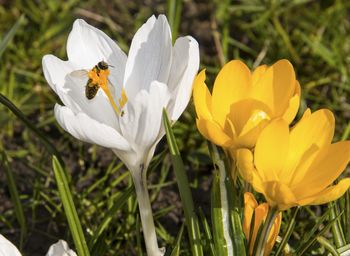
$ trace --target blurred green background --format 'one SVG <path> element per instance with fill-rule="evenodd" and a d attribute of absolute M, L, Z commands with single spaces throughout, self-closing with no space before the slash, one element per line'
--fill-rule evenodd
<path fill-rule="evenodd" d="M 201 68 L 207 68 L 207 84 L 211 85 L 221 65 L 230 59 L 242 59 L 251 68 L 264 64 L 272 64 L 279 59 L 287 57 L 293 64 L 302 88 L 301 114 L 307 105 L 313 110 L 325 107 L 334 111 L 336 118 L 336 140 L 349 139 L 350 127 L 350 7 L 350 1 L 269 0 L 224 1 L 156 1 L 98 0 L 78 1 L 0 0 L 0 42 L 6 40 L 6 36 L 17 21 L 17 28 L 5 49 L 0 49 L 0 92 L 16 105 L 59 151 L 71 175 L 76 204 L 87 238 L 96 232 L 100 223 L 108 216 L 111 221 L 94 247 L 95 255 L 142 255 L 139 245 L 143 243 L 140 233 L 140 225 L 134 196 L 127 197 L 118 211 L 110 211 L 114 202 L 119 199 L 131 182 L 129 175 L 110 150 L 77 141 L 57 125 L 52 111 L 57 98 L 44 79 L 41 64 L 42 57 L 46 54 L 53 54 L 66 60 L 65 44 L 75 18 L 82 18 L 107 33 L 126 52 L 136 30 L 153 14 L 166 14 L 173 28 L 174 35 L 191 35 L 199 41 L 201 56 Z M 26 255 L 44 255 L 50 244 L 61 238 L 66 240 L 73 246 L 53 175 L 50 154 L 39 139 L 4 106 L 0 104 L 0 149 L 5 152 L 9 161 L 8 166 L 14 174 L 24 212 L 24 222 L 18 221 L 5 173 L 0 170 L 0 232 L 21 248 Z M 183 221 L 183 215 L 174 176 L 170 166 L 166 143 L 162 142 L 158 148 L 158 154 L 149 171 L 150 190 L 160 239 L 163 246 L 173 244 Z M 206 214 L 210 201 L 209 192 L 212 168 L 205 141 L 196 130 L 193 106 L 191 102 L 188 109 L 174 128 L 192 185 L 196 205 L 202 207 Z M 296 241 L 320 211 L 319 206 L 306 210 L 300 215 L 297 230 L 291 238 Z M 190 255 L 185 241 L 181 255 Z"/>

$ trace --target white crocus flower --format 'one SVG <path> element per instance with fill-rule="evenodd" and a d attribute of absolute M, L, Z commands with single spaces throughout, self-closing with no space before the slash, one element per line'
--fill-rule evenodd
<path fill-rule="evenodd" d="M 0 256 L 21 256 L 21 254 L 17 248 L 8 240 L 4 237 L 5 236 L 0 235 Z"/>
<path fill-rule="evenodd" d="M 58 242 L 50 246 L 50 247 L 46 255 L 47 256 L 77 256 L 77 255 L 74 251 L 70 249 L 66 241 L 62 240 L 59 240 Z"/>
<path fill-rule="evenodd" d="M 165 16 L 161 15 L 157 18 L 153 16 L 136 32 L 131 44 L 128 57 L 105 33 L 89 25 L 84 20 L 76 20 L 67 42 L 67 49 L 68 61 L 63 61 L 52 55 L 46 55 L 43 59 L 43 67 L 46 80 L 59 97 L 64 105 L 55 104 L 55 116 L 62 128 L 78 139 L 112 149 L 115 153 L 126 165 L 131 172 L 135 185 L 148 255 L 164 255 L 158 246 L 146 183 L 146 171 L 157 144 L 164 134 L 164 129 L 162 125 L 162 109 L 166 109 L 172 121 L 176 121 L 187 106 L 191 95 L 193 79 L 198 70 L 199 64 L 199 53 L 197 41 L 189 36 L 178 38 L 173 47 L 170 28 Z M 85 88 L 89 78 L 96 79 L 79 71 L 83 69 L 89 71 L 102 60 L 109 65 L 108 85 L 100 88 L 92 100 L 87 99 Z"/>
<path fill-rule="evenodd" d="M 60 240 L 55 244 L 51 245 L 48 252 L 47 252 L 46 256 L 77 256 L 77 255 L 73 250 L 69 249 L 68 245 L 65 241 L 61 240 Z M 22 256 L 18 249 L 8 240 L 4 237 L 5 236 L 0 235 L 0 256 Z"/>

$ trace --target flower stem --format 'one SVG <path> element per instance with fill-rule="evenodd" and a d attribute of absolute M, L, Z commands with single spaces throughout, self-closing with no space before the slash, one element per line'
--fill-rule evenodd
<path fill-rule="evenodd" d="M 264 253 L 266 244 L 270 231 L 279 212 L 277 208 L 273 207 L 269 209 L 268 214 L 264 223 L 262 231 L 258 239 L 255 254 L 253 255 L 260 256 L 264 256 Z"/>
<path fill-rule="evenodd" d="M 163 256 L 164 252 L 160 249 L 159 250 L 156 234 L 154 222 L 152 212 L 147 186 L 146 173 L 146 169 L 142 164 L 139 171 L 131 171 L 136 192 L 137 199 L 138 203 L 144 237 L 146 246 L 147 254 L 149 256 Z"/>

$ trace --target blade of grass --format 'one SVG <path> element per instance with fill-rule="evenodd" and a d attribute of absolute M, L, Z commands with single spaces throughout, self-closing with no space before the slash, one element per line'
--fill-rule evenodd
<path fill-rule="evenodd" d="M 201 241 L 199 225 L 198 217 L 195 212 L 194 207 L 192 196 L 189 183 L 186 175 L 184 165 L 171 127 L 167 114 L 165 110 L 163 110 L 163 123 L 166 131 L 166 135 L 169 147 L 171 157 L 176 178 L 184 211 L 186 223 L 187 228 L 191 246 L 192 254 L 195 256 L 203 256 L 203 251 Z"/>
<path fill-rule="evenodd" d="M 213 195 L 212 199 L 215 200 L 218 195 L 219 202 L 212 201 L 216 208 L 213 212 L 217 212 L 217 217 L 218 219 L 213 222 L 213 225 L 221 225 L 221 227 L 215 226 L 218 230 L 216 234 L 219 236 L 217 242 L 216 247 L 221 247 L 220 243 L 225 243 L 226 253 L 222 255 L 245 255 L 245 237 L 242 229 L 241 220 L 239 214 L 237 215 L 241 206 L 240 199 L 239 189 L 235 187 L 230 173 L 231 169 L 228 163 L 226 156 L 222 151 L 221 155 L 218 148 L 213 143 L 209 143 L 208 145 L 211 158 L 213 162 L 215 169 L 217 169 L 219 177 L 219 187 L 216 188 L 216 192 L 213 185 Z M 215 192 L 220 194 L 216 195 L 215 196 Z M 235 186 L 238 186 L 237 182 Z M 221 214 L 218 212 L 221 211 Z"/>
<path fill-rule="evenodd" d="M 70 230 L 76 247 L 77 252 L 79 256 L 88 256 L 90 255 L 78 215 L 74 204 L 72 195 L 68 185 L 68 180 L 66 176 L 66 172 L 64 171 L 57 158 L 53 155 L 53 168 L 60 197 L 64 208 Z"/>
<path fill-rule="evenodd" d="M 289 34 L 285 31 L 278 18 L 279 17 L 274 16 L 272 19 L 272 21 L 276 30 L 280 35 L 285 44 L 293 59 L 296 63 L 300 63 L 301 62 L 300 58 L 298 54 L 291 43 Z"/>
<path fill-rule="evenodd" d="M 184 224 L 182 224 L 182 225 L 177 236 L 175 245 L 170 255 L 171 256 L 179 256 L 180 254 L 180 247 L 183 234 L 184 226 Z"/>
<path fill-rule="evenodd" d="M 318 238 L 317 236 L 317 241 L 327 250 L 331 253 L 331 255 L 335 256 L 339 256 L 340 255 L 337 251 L 337 250 L 332 243 L 329 242 L 328 239 L 324 238 L 323 236 L 319 236 Z"/>
<path fill-rule="evenodd" d="M 1 42 L 0 45 L 0 58 L 11 40 L 15 35 L 19 27 L 23 21 L 24 19 L 24 15 L 21 15 L 19 19 L 17 21 L 12 27 Z"/>
<path fill-rule="evenodd" d="M 6 97 L 2 94 L 0 92 L 0 103 L 7 107 L 14 114 L 25 124 L 27 128 L 29 128 L 32 132 L 38 136 L 38 137 L 42 142 L 50 154 L 55 155 L 56 157 L 59 161 L 62 166 L 64 166 L 64 162 L 61 158 L 59 153 L 55 147 L 46 137 L 34 124 L 32 124 L 30 120 Z"/>
<path fill-rule="evenodd" d="M 304 243 L 296 250 L 295 255 L 299 256 L 304 255 L 307 250 L 316 242 L 317 237 L 321 236 L 326 233 L 333 224 L 333 223 L 339 219 L 339 218 L 343 213 L 342 211 L 340 214 L 327 223 L 327 225 L 320 231 L 315 236 L 311 237 L 308 241 Z M 330 214 L 329 212 L 328 214 Z"/>
<path fill-rule="evenodd" d="M 350 191 L 348 190 L 345 194 L 345 227 L 346 241 L 349 245 L 350 243 Z"/>
<path fill-rule="evenodd" d="M 98 240 L 99 236 L 101 236 L 105 229 L 107 228 L 114 216 L 116 216 L 116 212 L 125 204 L 134 191 L 134 187 L 130 186 L 118 196 L 115 200 L 113 204 L 113 206 L 106 214 L 104 218 L 94 233 L 94 235 L 89 242 L 89 248 L 93 249 L 97 240 Z"/>
<path fill-rule="evenodd" d="M 209 224 L 203 212 L 202 208 L 199 208 L 199 213 L 202 223 L 204 230 L 204 235 L 211 254 L 211 256 L 217 256 L 217 254 L 215 250 L 215 245 L 214 247 L 213 239 L 210 228 Z"/>
<path fill-rule="evenodd" d="M 136 246 L 137 254 L 139 256 L 143 256 L 142 244 L 141 225 L 140 216 L 141 215 L 137 214 L 136 221 L 136 240 L 137 248 Z"/>
<path fill-rule="evenodd" d="M 229 227 L 227 224 L 225 228 L 224 222 L 224 218 L 222 210 L 221 200 L 220 185 L 220 176 L 217 170 L 214 174 L 211 193 L 211 213 L 213 232 L 214 242 L 217 254 L 223 256 L 228 255 L 228 249 L 227 242 L 224 230 Z"/>
<path fill-rule="evenodd" d="M 332 233 L 334 238 L 335 244 L 337 247 L 337 248 L 341 247 L 345 245 L 345 238 L 340 224 L 338 220 L 334 222 L 332 226 Z M 330 219 L 334 219 L 337 214 L 336 211 L 335 207 L 335 203 L 332 202 L 328 204 L 328 207 L 331 208 L 330 215 Z"/>
<path fill-rule="evenodd" d="M 289 223 L 286 231 L 284 235 L 283 234 L 283 238 L 276 251 L 275 256 L 277 256 L 282 252 L 290 237 L 294 229 L 296 222 L 295 223 L 296 217 L 300 209 L 300 207 L 296 207 L 293 212 L 292 217 L 289 221 Z"/>
<path fill-rule="evenodd" d="M 17 188 L 15 179 L 13 175 L 13 171 L 8 162 L 6 154 L 3 150 L 0 156 L 1 157 L 0 161 L 3 164 L 5 172 L 7 183 L 11 197 L 13 205 L 14 205 L 16 217 L 18 222 L 19 223 L 21 228 L 20 245 L 20 250 L 22 249 L 24 237 L 26 236 L 27 232 L 27 227 L 26 220 L 24 214 L 23 208 L 21 202 Z"/>
<path fill-rule="evenodd" d="M 176 40 L 178 34 L 179 26 L 181 19 L 182 5 L 182 1 L 184 0 L 168 0 L 167 3 L 167 15 L 171 29 L 173 42 Z"/>
<path fill-rule="evenodd" d="M 306 243 L 311 239 L 314 234 L 328 217 L 330 213 L 330 209 L 327 209 L 327 210 L 322 216 L 317 219 L 317 221 L 313 227 L 308 233 L 304 234 L 304 236 L 299 240 L 305 242 L 300 244 L 298 249 L 297 248 L 297 252 L 298 250 L 301 246 Z"/>
<path fill-rule="evenodd" d="M 337 250 L 340 254 L 342 256 L 350 255 L 350 244 L 348 244 L 342 247 L 337 249 Z"/>

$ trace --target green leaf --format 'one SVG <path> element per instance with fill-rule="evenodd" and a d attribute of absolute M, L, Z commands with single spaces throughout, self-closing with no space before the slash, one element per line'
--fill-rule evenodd
<path fill-rule="evenodd" d="M 245 237 L 242 229 L 241 218 L 239 211 L 241 208 L 241 204 L 239 188 L 234 186 L 230 173 L 231 169 L 226 158 L 226 155 L 222 157 L 217 147 L 213 144 L 209 142 L 209 149 L 212 161 L 217 171 L 214 175 L 212 191 L 212 213 L 212 217 L 214 240 L 216 249 L 221 251 L 220 255 L 246 255 Z"/>
<path fill-rule="evenodd" d="M 83 232 L 77 212 L 74 204 L 73 199 L 71 192 L 69 188 L 68 181 L 66 174 L 61 165 L 55 156 L 53 156 L 53 168 L 59 193 L 65 212 L 70 230 L 76 247 L 77 252 L 79 256 L 88 256 L 90 255 L 86 241 Z"/>
<path fill-rule="evenodd" d="M 165 110 L 163 110 L 163 123 L 166 131 L 166 135 L 169 147 L 170 153 L 177 182 L 184 211 L 187 229 L 190 240 L 191 248 L 193 256 L 203 256 L 203 251 L 201 243 L 201 239 L 199 225 L 198 217 L 195 212 L 194 207 L 192 196 L 189 183 L 185 171 L 184 165 L 173 133 L 171 127 L 167 114 Z"/>
<path fill-rule="evenodd" d="M 215 172 L 214 174 L 211 193 L 211 213 L 213 232 L 214 242 L 216 250 L 219 256 L 220 255 L 225 256 L 223 255 L 228 255 L 227 242 L 224 233 L 224 225 L 221 202 L 220 189 L 220 176 L 218 172 Z"/>

